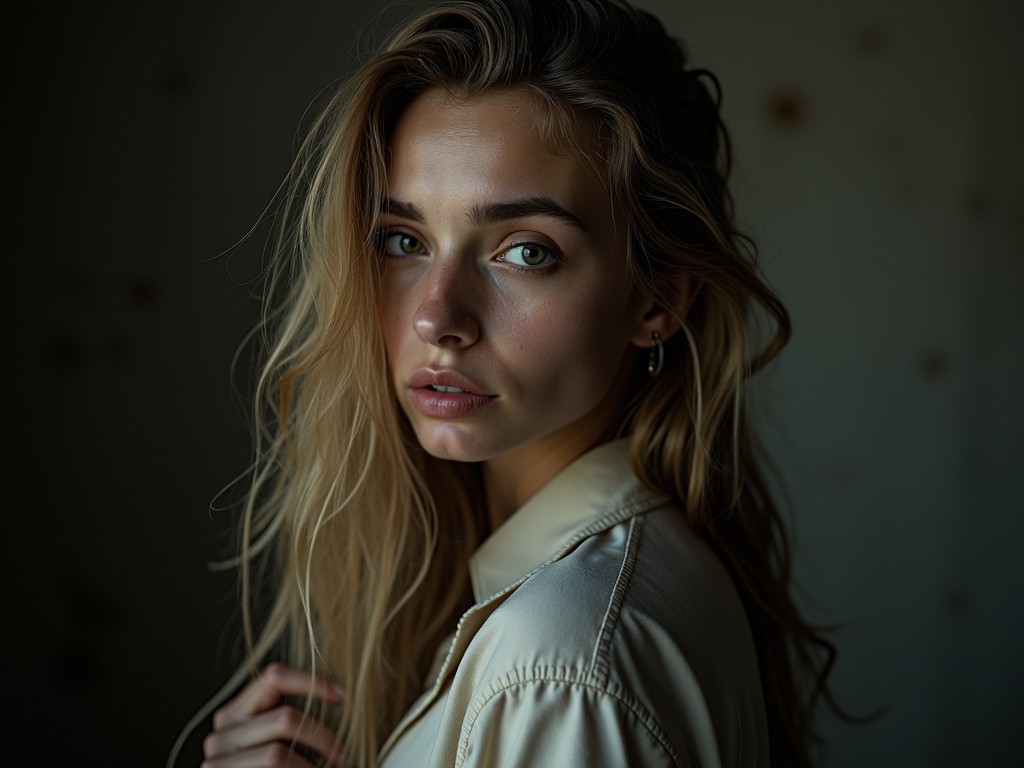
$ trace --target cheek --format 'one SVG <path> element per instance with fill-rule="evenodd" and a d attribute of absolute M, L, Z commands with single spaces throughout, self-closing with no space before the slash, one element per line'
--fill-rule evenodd
<path fill-rule="evenodd" d="M 562 299 L 544 303 L 533 308 L 524 321 L 510 323 L 512 327 L 501 334 L 505 339 L 506 360 L 513 368 L 510 373 L 527 385 L 520 374 L 529 372 L 533 384 L 543 384 L 540 391 L 552 397 L 587 397 L 593 390 L 603 394 L 616 376 L 630 338 L 625 309 L 619 300 L 575 302 Z"/>

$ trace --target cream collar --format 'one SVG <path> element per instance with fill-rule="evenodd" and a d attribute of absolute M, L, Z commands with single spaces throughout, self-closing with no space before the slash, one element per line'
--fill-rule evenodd
<path fill-rule="evenodd" d="M 469 567 L 475 602 L 482 602 L 565 552 L 585 537 L 616 524 L 625 518 L 661 506 L 668 498 L 644 488 L 633 474 L 629 462 L 629 438 L 622 438 L 600 445 L 575 460 L 516 511 L 483 542 L 470 559 Z"/>

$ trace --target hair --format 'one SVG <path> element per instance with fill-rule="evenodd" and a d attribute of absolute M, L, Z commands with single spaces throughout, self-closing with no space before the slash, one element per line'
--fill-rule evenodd
<path fill-rule="evenodd" d="M 821 698 L 834 705 L 826 684 L 835 650 L 800 614 L 791 596 L 790 557 L 785 527 L 757 465 L 744 407 L 746 381 L 785 345 L 791 328 L 785 307 L 759 276 L 754 245 L 736 229 L 729 188 L 730 144 L 720 113 L 720 84 L 708 70 L 690 68 L 684 49 L 653 15 L 616 0 L 456 0 L 430 6 L 412 19 L 328 101 L 300 149 L 283 202 L 274 258 L 266 272 L 261 365 L 252 415 L 256 430 L 254 465 L 241 516 L 239 558 L 243 623 L 248 659 L 198 718 L 206 715 L 270 656 L 332 676 L 348 690 L 339 712 L 309 701 L 306 710 L 331 722 L 352 766 L 372 766 L 385 737 L 418 694 L 433 651 L 471 602 L 466 562 L 487 531 L 478 467 L 433 459 L 417 445 L 389 383 L 375 296 L 379 277 L 373 234 L 385 194 L 388 136 L 405 107 L 421 93 L 438 88 L 458 100 L 498 89 L 519 89 L 538 97 L 558 142 L 589 131 L 588 161 L 602 174 L 628 232 L 627 262 L 637 294 L 674 314 L 682 329 L 665 342 L 664 369 L 653 380 L 641 370 L 632 382 L 619 431 L 630 438 L 632 469 L 645 484 L 679 499 L 688 523 L 717 553 L 734 580 L 755 638 L 774 765 L 810 766 L 814 714 Z M 771 320 L 766 342 L 759 328 Z"/>

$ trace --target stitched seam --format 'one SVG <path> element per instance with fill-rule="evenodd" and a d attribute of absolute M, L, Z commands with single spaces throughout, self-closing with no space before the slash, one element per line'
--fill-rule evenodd
<path fill-rule="evenodd" d="M 486 706 L 500 695 L 511 691 L 512 689 L 538 683 L 545 683 L 559 686 L 574 685 L 593 690 L 600 695 L 610 698 L 620 706 L 628 710 L 655 740 L 669 756 L 675 766 L 681 765 L 680 760 L 664 732 L 653 716 L 638 702 L 609 691 L 605 687 L 581 680 L 560 680 L 539 676 L 525 679 L 511 680 L 499 685 L 492 684 L 485 695 L 474 706 L 463 727 L 456 759 L 456 766 L 464 764 L 467 755 L 471 733 L 480 714 Z"/>
<path fill-rule="evenodd" d="M 617 626 L 624 597 L 634 569 L 636 558 L 636 550 L 639 544 L 641 519 L 634 516 L 630 522 L 628 535 L 620 568 L 601 625 L 595 645 L 589 669 L 601 685 L 606 684 L 609 671 L 609 651 L 613 634 Z"/>

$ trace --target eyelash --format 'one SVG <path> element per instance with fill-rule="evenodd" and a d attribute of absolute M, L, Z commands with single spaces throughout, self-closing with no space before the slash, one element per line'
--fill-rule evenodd
<path fill-rule="evenodd" d="M 533 267 L 514 264 L 506 260 L 502 260 L 506 266 L 520 273 L 545 274 L 563 263 L 563 254 L 559 249 L 553 246 L 531 240 L 523 240 L 511 244 L 502 250 L 501 255 L 503 256 L 513 249 L 525 246 L 531 246 L 543 250 L 551 257 L 551 261 L 545 264 Z"/>
<path fill-rule="evenodd" d="M 424 245 L 423 241 L 417 236 L 401 230 L 383 230 L 376 233 L 375 237 L 379 254 L 384 258 L 398 258 L 409 257 L 418 255 L 414 253 L 399 255 L 389 253 L 388 248 L 388 241 L 394 237 L 407 237 L 417 242 L 422 249 Z"/>
<path fill-rule="evenodd" d="M 531 246 L 544 251 L 551 257 L 551 261 L 540 266 L 533 267 L 515 264 L 502 258 L 502 263 L 507 267 L 519 273 L 544 274 L 564 263 L 563 253 L 555 246 L 528 239 L 524 239 L 510 244 L 501 250 L 500 256 L 504 257 L 509 251 L 526 246 Z M 411 257 L 418 254 L 413 253 L 400 256 L 389 253 L 387 244 L 389 239 L 398 236 L 409 237 L 416 241 L 421 247 L 425 247 L 423 241 L 418 237 L 405 231 L 388 229 L 380 231 L 374 235 L 378 245 L 378 252 L 385 258 L 396 258 Z"/>

